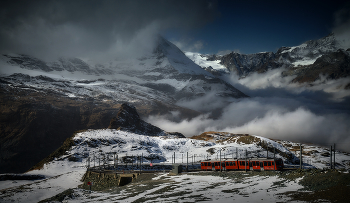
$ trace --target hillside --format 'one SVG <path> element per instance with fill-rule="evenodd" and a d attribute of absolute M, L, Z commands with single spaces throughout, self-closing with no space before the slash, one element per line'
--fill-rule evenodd
<path fill-rule="evenodd" d="M 189 138 L 185 138 L 178 133 L 168 133 L 156 127 L 141 120 L 134 106 L 127 104 L 123 104 L 115 117 L 111 119 L 109 129 L 86 130 L 77 132 L 64 142 L 62 146 L 49 156 L 23 175 L 11 174 L 17 180 L 0 180 L 0 201 L 5 202 L 17 201 L 36 202 L 43 200 L 48 201 L 55 199 L 83 202 L 87 202 L 86 190 L 82 189 L 86 183 L 81 180 L 87 168 L 91 167 L 122 171 L 134 169 L 138 163 L 143 162 L 143 171 L 154 171 L 153 167 L 164 170 L 166 165 L 170 165 L 174 162 L 185 165 L 189 164 L 191 168 L 199 168 L 201 160 L 225 158 L 242 158 L 271 157 L 282 158 L 286 167 L 299 167 L 299 143 L 280 140 L 273 140 L 259 136 L 253 135 L 222 132 L 208 132 Z M 276 173 L 272 172 L 260 173 L 249 173 L 241 175 L 236 175 L 242 173 L 226 173 L 219 176 L 228 178 L 221 185 L 230 185 L 233 181 L 244 182 L 241 188 L 251 187 L 252 180 L 257 182 L 254 186 L 258 192 L 263 188 L 268 189 L 272 187 L 276 193 L 270 193 L 270 197 L 262 197 L 273 201 L 277 198 L 290 198 L 286 191 L 292 191 L 297 192 L 298 189 L 309 186 L 301 181 L 310 171 L 291 172 Z M 227 198 L 221 194 L 207 197 L 201 191 L 210 191 L 213 185 L 215 189 L 221 181 L 214 178 L 218 174 L 214 172 L 206 175 L 215 181 L 209 181 L 202 182 L 201 173 L 188 174 L 178 177 L 168 178 L 162 173 L 140 175 L 133 184 L 133 188 L 142 194 L 157 191 L 165 194 L 169 189 L 163 190 L 165 186 L 177 188 L 177 182 L 181 179 L 191 185 L 195 183 L 208 184 L 199 191 L 195 191 L 192 195 L 200 195 L 197 197 L 190 197 L 198 200 L 204 197 L 208 200 Z M 314 169 L 324 169 L 329 168 L 329 149 L 308 144 L 303 144 L 303 168 Z M 350 170 L 350 154 L 336 150 L 335 168 L 340 171 Z M 106 191 L 98 192 L 94 192 L 95 197 L 104 201 Z M 103 175 L 95 185 L 103 185 L 104 181 L 112 181 Z M 118 195 L 115 200 L 121 198 L 142 199 L 144 195 L 135 197 L 127 195 L 122 197 Z M 114 190 L 125 190 L 126 185 L 121 187 L 105 188 L 110 192 Z M 245 197 L 256 198 L 255 192 L 251 193 L 245 193 Z M 39 180 L 28 180 L 20 177 L 39 177 Z M 317 173 L 322 176 L 322 171 L 311 171 L 313 175 Z M 161 187 L 157 186 L 159 178 L 163 180 Z M 140 190 L 140 181 L 145 187 Z M 181 187 L 180 194 L 187 187 Z M 282 180 L 285 184 L 278 186 Z M 155 186 L 148 189 L 149 184 Z M 331 197 L 338 199 L 337 195 Z M 339 184 L 344 184 L 340 181 L 338 177 Z M 283 189 L 288 185 L 288 190 Z M 334 189 L 329 189 L 331 193 Z M 151 162 L 154 166 L 150 166 Z"/>
<path fill-rule="evenodd" d="M 213 132 L 205 133 L 214 137 L 213 141 L 208 141 L 186 138 L 172 138 L 168 136 L 160 136 L 152 137 L 114 129 L 102 129 L 100 130 L 89 130 L 77 133 L 72 139 L 74 144 L 64 153 L 43 165 L 40 170 L 34 170 L 27 173 L 33 175 L 45 175 L 45 180 L 29 181 L 22 180 L 12 181 L 0 181 L 0 188 L 2 192 L 0 198 L 5 202 L 14 200 L 31 202 L 35 202 L 52 197 L 68 189 L 74 196 L 68 195 L 63 197 L 70 201 L 87 201 L 86 190 L 78 189 L 78 185 L 82 184 L 81 179 L 86 170 L 86 165 L 95 166 L 108 164 L 113 165 L 112 154 L 118 155 L 119 164 L 123 162 L 123 157 L 134 157 L 142 155 L 145 166 L 150 163 L 161 164 L 170 164 L 175 151 L 175 162 L 186 164 L 186 155 L 189 154 L 189 164 L 197 164 L 200 160 L 217 158 L 221 148 L 222 158 L 236 157 L 236 148 L 239 157 L 244 158 L 246 149 L 249 156 L 266 156 L 266 150 L 259 143 L 263 141 L 269 144 L 270 148 L 275 147 L 280 152 L 290 153 L 296 162 L 295 166 L 278 152 L 275 157 L 280 157 L 284 160 L 287 167 L 298 167 L 298 152 L 294 150 L 299 144 L 285 141 L 276 141 L 253 135 L 236 135 L 227 133 Z M 271 174 L 249 174 L 237 177 L 236 173 L 225 173 L 225 176 L 232 178 L 236 181 L 241 180 L 242 188 L 250 187 L 253 179 L 256 183 L 253 189 L 257 191 L 262 188 L 274 191 L 278 191 L 279 197 L 286 198 L 285 194 L 280 194 L 289 191 L 296 191 L 303 187 L 299 181 L 303 177 L 302 173 L 282 174 L 278 176 Z M 303 144 L 305 155 L 304 168 L 326 168 L 329 160 L 327 156 L 328 149 L 310 145 Z M 209 179 L 203 179 L 200 174 L 192 174 L 170 177 L 174 182 L 162 182 L 163 186 L 175 187 L 180 179 L 189 184 L 200 184 L 203 191 L 212 191 L 207 186 L 213 186 L 222 181 L 212 177 L 219 174 L 207 174 Z M 168 179 L 166 174 L 139 176 L 137 180 L 141 183 L 136 182 L 132 185 L 135 191 L 140 191 L 140 195 L 160 190 L 164 187 L 157 187 L 157 177 Z M 349 169 L 349 154 L 337 151 L 336 156 L 337 168 Z M 132 197 L 124 193 L 123 197 L 117 196 L 112 192 L 110 198 L 127 198 L 138 199 L 142 197 Z M 106 192 L 93 192 L 94 197 L 104 199 Z M 278 197 L 277 193 L 269 193 L 269 197 L 261 197 L 273 201 Z M 288 176 L 293 180 L 286 179 L 284 186 L 275 185 Z M 207 200 L 219 199 L 227 197 L 214 195 Z M 129 186 L 113 188 L 113 190 L 124 191 Z M 246 197 L 255 198 L 254 193 L 247 192 Z M 201 197 L 206 195 L 195 189 L 193 195 L 198 193 Z M 223 186 L 231 183 L 230 179 L 224 179 Z M 151 188 L 147 189 L 147 184 L 156 184 Z M 139 189 L 139 184 L 143 184 L 144 189 Z M 146 181 L 146 176 L 152 181 Z M 273 153 L 268 153 L 271 158 Z M 179 188 L 179 192 L 185 191 Z M 168 189 L 163 192 L 167 194 Z M 90 162 L 87 161 L 90 156 Z"/>

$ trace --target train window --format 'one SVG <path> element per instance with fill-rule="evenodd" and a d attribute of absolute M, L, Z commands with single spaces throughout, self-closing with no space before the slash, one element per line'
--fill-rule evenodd
<path fill-rule="evenodd" d="M 236 162 L 233 162 L 233 165 L 236 166 Z"/>
<path fill-rule="evenodd" d="M 274 162 L 272 162 L 272 166 L 274 166 Z"/>
<path fill-rule="evenodd" d="M 268 165 L 269 166 L 271 166 L 271 162 L 269 160 Z"/>
<path fill-rule="evenodd" d="M 215 166 L 218 166 L 218 162 L 215 162 Z"/>
<path fill-rule="evenodd" d="M 205 163 L 201 163 L 202 167 L 204 164 Z"/>
<path fill-rule="evenodd" d="M 267 162 L 264 161 L 263 164 L 264 162 L 264 166 L 267 166 Z"/>

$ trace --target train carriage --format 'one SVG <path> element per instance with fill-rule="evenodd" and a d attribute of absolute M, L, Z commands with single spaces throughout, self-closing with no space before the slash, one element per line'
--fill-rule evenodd
<path fill-rule="evenodd" d="M 220 160 L 212 160 L 202 161 L 201 164 L 201 169 L 204 170 L 256 170 L 260 171 L 267 170 L 282 170 L 284 166 L 283 161 L 282 159 L 278 158 L 272 159 L 274 158 L 256 158 L 254 159 L 229 159 L 221 160 L 221 168 L 220 165 Z"/>
<path fill-rule="evenodd" d="M 225 166 L 226 170 L 237 170 L 238 168 L 237 160 L 231 159 L 233 160 L 229 159 L 231 160 L 225 160 Z"/>
<path fill-rule="evenodd" d="M 201 170 L 212 170 L 212 162 L 210 161 L 202 161 L 201 164 Z"/>

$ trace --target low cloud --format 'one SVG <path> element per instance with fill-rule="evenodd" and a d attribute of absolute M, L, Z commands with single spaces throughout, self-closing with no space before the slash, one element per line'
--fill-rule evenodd
<path fill-rule="evenodd" d="M 327 81 L 324 77 L 315 82 L 319 85 L 308 87 L 290 83 L 293 77 L 280 78 L 281 70 L 271 70 L 271 72 L 259 75 L 252 75 L 240 80 L 235 76 L 230 77 L 231 81 L 233 85 L 251 97 L 247 98 L 236 99 L 230 103 L 214 94 L 202 97 L 189 101 L 177 103 L 181 106 L 197 110 L 206 113 L 195 118 L 188 120 L 176 121 L 171 119 L 171 117 L 157 116 L 148 117 L 148 121 L 168 131 L 177 131 L 189 136 L 197 135 L 207 131 L 220 131 L 236 133 L 248 133 L 278 139 L 288 140 L 296 142 L 305 142 L 318 144 L 326 146 L 336 143 L 339 148 L 345 151 L 349 151 L 350 147 L 350 138 L 349 134 L 350 130 L 350 105 L 349 90 L 330 91 L 330 88 L 334 90 L 349 79 L 343 79 L 332 81 Z"/>

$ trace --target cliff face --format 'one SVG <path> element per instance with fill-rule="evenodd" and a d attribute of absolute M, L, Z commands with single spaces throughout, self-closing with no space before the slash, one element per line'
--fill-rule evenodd
<path fill-rule="evenodd" d="M 106 128 L 111 117 L 114 116 L 114 109 L 107 105 L 101 104 L 97 105 L 91 101 L 79 101 L 67 98 L 58 98 L 51 94 L 44 95 L 34 92 L 28 92 L 4 91 L 4 89 L 0 89 L 0 150 L 0 173 L 8 173 L 6 172 L 17 173 L 24 172 L 58 148 L 63 142 L 77 130 Z"/>

